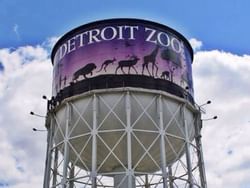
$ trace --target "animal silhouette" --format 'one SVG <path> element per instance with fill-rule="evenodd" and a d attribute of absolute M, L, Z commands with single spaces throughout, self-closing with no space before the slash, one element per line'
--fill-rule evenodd
<path fill-rule="evenodd" d="M 168 67 L 170 75 L 170 81 L 173 82 L 175 71 L 175 70 L 179 68 L 180 66 L 179 62 L 176 61 L 176 59 L 179 59 L 176 53 L 172 50 L 167 48 L 168 49 L 164 49 L 161 53 L 161 57 L 164 61 L 165 59 L 166 64 Z"/>
<path fill-rule="evenodd" d="M 95 68 L 96 70 L 96 65 L 94 63 L 90 63 L 86 65 L 85 66 L 77 71 L 73 74 L 73 81 L 77 80 L 81 75 L 86 79 L 87 79 L 87 76 L 86 75 L 90 74 L 90 75 L 94 74 L 92 72 Z"/>
<path fill-rule="evenodd" d="M 109 64 L 113 64 L 114 62 L 115 60 L 116 62 L 116 58 L 114 58 L 110 60 L 106 60 L 103 62 L 99 71 L 96 72 L 98 72 L 102 71 L 104 68 L 105 73 L 106 71 L 106 69 Z"/>
<path fill-rule="evenodd" d="M 170 72 L 168 71 L 163 71 L 160 77 L 163 79 L 164 79 L 168 80 L 170 77 Z"/>
<path fill-rule="evenodd" d="M 177 67 L 181 67 L 181 61 L 179 56 L 174 50 L 167 48 L 168 49 L 164 49 L 161 53 L 161 58 L 167 62 L 165 63 L 172 64 L 171 66 L 174 67 L 179 68 Z"/>
<path fill-rule="evenodd" d="M 156 64 L 156 58 L 159 48 L 158 44 L 155 49 L 148 55 L 144 56 L 143 60 L 144 60 L 143 64 L 142 65 L 143 69 L 142 70 L 142 75 L 144 72 L 145 66 L 147 70 L 150 76 L 151 76 L 151 74 L 149 70 L 148 66 L 151 62 L 152 66 L 152 76 L 154 76 L 154 72 L 154 68 L 156 68 L 156 73 L 155 75 L 157 75 L 158 70 L 158 66 Z"/>
<path fill-rule="evenodd" d="M 118 62 L 118 66 L 115 71 L 115 74 L 117 74 L 118 69 L 121 69 L 124 75 L 125 73 L 123 69 L 124 67 L 128 67 L 128 74 L 130 74 L 130 72 L 131 66 L 135 71 L 137 75 L 138 73 L 134 66 L 138 61 L 140 59 L 136 56 L 130 56 L 132 57 L 128 60 L 122 60 Z"/>

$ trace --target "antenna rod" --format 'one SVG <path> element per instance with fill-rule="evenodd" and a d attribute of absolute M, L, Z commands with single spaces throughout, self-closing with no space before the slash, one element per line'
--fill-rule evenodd
<path fill-rule="evenodd" d="M 206 121 L 213 120 L 219 118 L 217 116 L 213 116 L 215 117 L 204 119 L 202 119 L 202 121 Z"/>
<path fill-rule="evenodd" d="M 36 131 L 41 132 L 47 131 L 48 130 L 44 130 L 33 128 L 32 129 L 35 133 Z"/>
<path fill-rule="evenodd" d="M 30 115 L 31 115 L 44 118 L 47 117 L 42 115 L 37 114 L 32 111 L 31 110 Z"/>

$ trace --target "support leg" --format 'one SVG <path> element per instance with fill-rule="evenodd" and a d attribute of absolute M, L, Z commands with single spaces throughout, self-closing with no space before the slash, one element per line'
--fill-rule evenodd
<path fill-rule="evenodd" d="M 97 165 L 96 160 L 97 162 L 97 98 L 95 94 L 94 93 L 93 100 L 93 123 L 92 136 L 92 168 L 91 170 L 92 188 L 96 188 L 97 187 L 96 183 L 97 183 L 96 179 L 97 175 L 96 169 Z"/>
<path fill-rule="evenodd" d="M 53 119 L 52 115 L 51 114 L 51 119 L 49 127 L 47 129 L 47 145 L 46 158 L 45 171 L 43 187 L 45 188 L 49 188 L 50 182 L 51 163 L 52 157 L 52 153 L 51 149 L 53 144 L 53 131 L 54 133 Z"/>
<path fill-rule="evenodd" d="M 183 109 L 182 107 L 183 113 L 184 123 L 185 139 L 185 144 L 186 156 L 187 170 L 188 176 L 189 188 L 193 188 L 193 181 L 192 166 L 191 161 L 190 148 L 190 144 L 189 135 L 188 126 L 186 118 L 185 109 L 186 111 L 186 105 L 183 105 Z"/>
<path fill-rule="evenodd" d="M 168 188 L 167 181 L 167 175 L 166 166 L 167 168 L 166 162 L 166 158 L 165 141 L 165 130 L 163 126 L 163 117 L 162 100 L 162 96 L 160 95 L 158 99 L 158 108 L 159 118 L 160 136 L 160 147 L 161 163 L 161 167 L 163 179 L 163 186 L 164 188 Z"/>
<path fill-rule="evenodd" d="M 201 129 L 201 122 L 202 124 L 200 115 L 199 113 L 196 117 L 195 126 L 195 140 L 197 148 L 198 165 L 199 168 L 200 178 L 202 188 L 207 188 L 207 184 L 206 180 L 205 169 L 204 161 L 202 148 L 201 137 L 200 131 Z"/>
<path fill-rule="evenodd" d="M 69 103 L 66 103 L 66 125 L 65 130 L 64 147 L 64 154 L 63 158 L 64 156 L 63 173 L 62 181 L 61 183 L 63 188 L 66 188 L 68 183 L 67 180 L 68 182 L 68 171 L 69 155 L 69 143 L 68 145 L 69 139 L 69 129 L 70 121 L 71 107 Z"/>

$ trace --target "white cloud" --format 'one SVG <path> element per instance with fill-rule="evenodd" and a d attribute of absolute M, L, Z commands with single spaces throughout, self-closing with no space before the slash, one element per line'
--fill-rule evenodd
<path fill-rule="evenodd" d="M 201 49 L 202 45 L 202 41 L 200 41 L 194 38 L 191 38 L 189 41 L 194 51 L 197 51 Z"/>
<path fill-rule="evenodd" d="M 47 48 L 50 50 L 52 50 L 53 47 L 56 43 L 61 37 L 49 37 L 44 43 L 43 41 L 42 47 Z"/>
<path fill-rule="evenodd" d="M 250 56 L 246 55 L 240 56 L 230 53 L 215 50 L 213 51 L 200 51 L 196 52 L 193 65 L 196 101 L 200 104 L 211 98 L 212 104 L 207 106 L 207 113 L 203 118 L 219 115 L 219 120 L 205 122 L 202 131 L 203 137 L 204 155 L 206 167 L 207 177 L 209 187 L 243 188 L 250 184 L 250 142 L 249 138 L 250 130 L 250 99 L 249 95 L 250 91 Z M 56 40 L 51 39 L 41 45 L 20 47 L 14 50 L 6 49 L 0 49 L 0 60 L 4 67 L 4 71 L 0 73 L 0 148 L 1 153 L 0 168 L 0 182 L 8 183 L 13 188 L 24 188 L 32 186 L 34 188 L 40 188 L 42 185 L 44 170 L 46 142 L 46 134 L 41 132 L 32 132 L 32 127 L 43 129 L 44 119 L 28 115 L 31 109 L 40 114 L 45 114 L 46 106 L 46 102 L 41 99 L 42 94 L 50 95 L 51 89 L 52 66 L 49 57 L 47 48 L 51 48 L 51 44 Z M 201 47 L 202 43 L 198 41 L 194 46 L 197 49 Z"/>
<path fill-rule="evenodd" d="M 15 33 L 18 40 L 20 40 L 20 37 L 19 28 L 18 24 L 14 24 L 13 29 L 14 34 Z"/>
<path fill-rule="evenodd" d="M 209 187 L 216 187 L 239 188 L 245 187 L 250 184 L 250 142 L 249 138 L 250 130 L 250 123 L 248 122 L 250 118 L 250 99 L 249 95 L 250 91 L 250 55 L 239 56 L 231 53 L 227 53 L 222 51 L 215 50 L 213 51 L 200 51 L 195 54 L 193 66 L 195 89 L 197 102 L 201 104 L 206 100 L 211 99 L 213 103 L 207 106 L 207 114 L 203 117 L 211 117 L 214 115 L 218 115 L 219 119 L 214 121 L 204 122 L 203 134 L 204 152 Z"/>
<path fill-rule="evenodd" d="M 44 119 L 34 117 L 29 115 L 29 111 L 33 110 L 38 113 L 45 114 L 46 106 L 46 102 L 41 98 L 43 94 L 51 95 L 51 88 L 52 66 L 49 59 L 48 51 L 41 46 L 37 45 L 38 46 L 24 46 L 12 51 L 8 49 L 0 49 L 0 60 L 4 67 L 4 71 L 0 73 L 0 142 L 1 157 L 0 164 L 0 177 L 0 182 L 6 184 L 14 188 L 23 188 L 30 187 L 30 185 L 35 188 L 41 187 L 43 179 L 43 172 L 45 160 L 46 138 L 46 134 L 40 133 L 32 132 L 32 127 L 43 128 L 44 123 Z"/>

